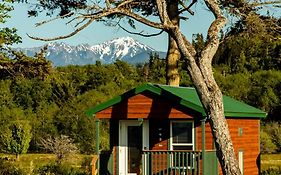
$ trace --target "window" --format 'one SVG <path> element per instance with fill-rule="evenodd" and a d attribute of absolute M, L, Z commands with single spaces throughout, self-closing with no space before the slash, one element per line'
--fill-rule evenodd
<path fill-rule="evenodd" d="M 193 122 L 174 121 L 172 121 L 171 124 L 171 150 L 194 150 L 194 139 L 193 126 Z"/>
<path fill-rule="evenodd" d="M 178 170 L 185 171 L 188 167 L 188 169 L 194 167 L 194 158 L 195 158 L 193 154 L 189 152 L 185 152 L 185 151 L 181 152 L 180 150 L 190 150 L 190 151 L 194 150 L 194 131 L 193 122 L 181 121 L 172 121 L 170 126 L 171 126 L 170 132 L 171 134 L 170 149 L 173 150 L 177 150 L 180 152 L 173 152 L 171 159 L 171 165 L 173 169 Z"/>

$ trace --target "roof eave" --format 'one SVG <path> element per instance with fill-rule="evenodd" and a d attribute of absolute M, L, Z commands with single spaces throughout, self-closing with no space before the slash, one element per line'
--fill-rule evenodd
<path fill-rule="evenodd" d="M 115 97 L 110 100 L 107 101 L 99 104 L 92 108 L 87 111 L 86 110 L 86 115 L 90 117 L 91 117 L 95 114 L 107 108 L 116 104 L 120 103 L 123 99 L 131 97 L 137 94 L 139 94 L 147 90 L 156 94 L 161 95 L 161 89 L 150 84 L 144 84 L 128 91 L 121 95 Z"/>
<path fill-rule="evenodd" d="M 261 112 L 263 113 L 255 113 L 247 112 L 249 113 L 245 112 L 231 112 L 227 111 L 226 113 L 225 111 L 225 116 L 228 117 L 243 118 L 258 118 L 260 119 L 265 118 L 267 117 L 267 113 Z"/>

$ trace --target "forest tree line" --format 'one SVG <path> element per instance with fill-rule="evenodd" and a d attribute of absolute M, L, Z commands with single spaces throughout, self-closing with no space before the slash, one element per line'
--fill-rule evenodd
<path fill-rule="evenodd" d="M 5 137 L 15 122 L 24 122 L 31 127 L 31 139 L 28 150 L 30 152 L 40 152 L 44 151 L 41 145 L 41 140 L 51 136 L 56 137 L 62 135 L 66 135 L 74 139 L 82 153 L 93 153 L 95 149 L 95 128 L 94 119 L 88 117 L 85 113 L 89 108 L 94 106 L 124 92 L 141 84 L 147 82 L 161 84 L 165 84 L 165 60 L 156 55 L 150 55 L 150 59 L 148 63 L 141 65 L 134 66 L 119 60 L 113 64 L 105 65 L 98 62 L 92 65 L 80 66 L 52 67 L 51 62 L 39 56 L 32 58 L 24 56 L 17 59 L 11 59 L 1 60 L 2 69 L 0 71 L 1 78 L 0 83 L 0 112 L 1 132 L 1 147 L 3 152 L 9 152 Z M 223 65 L 217 64 L 214 70 L 216 79 L 225 95 L 227 95 L 261 109 L 268 113 L 268 118 L 262 123 L 270 125 L 279 121 L 280 111 L 281 106 L 280 102 L 281 94 L 281 71 L 277 69 L 271 69 L 267 70 L 259 69 L 255 71 L 243 70 L 243 72 L 227 72 L 231 69 L 225 64 Z M 181 75 L 181 86 L 193 86 L 185 70 L 180 69 Z M 106 149 L 108 145 L 106 136 L 108 123 L 104 122 L 102 126 L 102 149 Z M 267 136 L 272 137 L 271 141 L 273 145 L 280 143 L 268 129 L 273 127 L 267 127 Z M 272 150 L 265 149 L 271 152 L 279 151 L 279 145 L 275 145 Z"/>
<path fill-rule="evenodd" d="M 33 57 L 29 57 L 21 53 L 12 50 L 8 46 L 21 41 L 20 37 L 16 35 L 16 29 L 3 28 L 0 32 L 0 119 L 1 126 L 0 147 L 2 152 L 44 152 L 41 141 L 49 137 L 57 137 L 61 135 L 66 135 L 73 139 L 82 153 L 93 153 L 95 149 L 95 130 L 94 119 L 85 115 L 87 109 L 107 100 L 143 83 L 153 83 L 166 84 L 166 61 L 155 54 L 150 56 L 149 62 L 134 66 L 122 61 L 118 60 L 113 64 L 105 65 L 98 62 L 92 65 L 80 66 L 53 67 L 51 63 L 44 56 L 44 49 Z M 215 77 L 223 93 L 227 95 L 261 109 L 268 113 L 268 117 L 263 122 L 261 137 L 262 151 L 267 152 L 280 152 L 281 146 L 280 115 L 281 101 L 281 35 L 280 30 L 281 20 L 270 16 L 264 17 L 252 13 L 246 19 L 238 22 L 227 32 L 221 35 L 221 44 L 213 62 Z M 185 70 L 186 64 L 183 60 L 179 62 L 180 86 L 193 86 Z M 193 37 L 193 44 L 198 52 L 205 46 L 205 39 L 200 33 Z M 108 122 L 102 122 L 102 149 L 107 149 L 107 136 Z M 13 137 L 23 142 L 29 140 L 27 147 L 22 147 L 13 141 Z M 26 138 L 20 138 L 25 131 Z M 0 7 L 0 11 L 8 10 Z"/>

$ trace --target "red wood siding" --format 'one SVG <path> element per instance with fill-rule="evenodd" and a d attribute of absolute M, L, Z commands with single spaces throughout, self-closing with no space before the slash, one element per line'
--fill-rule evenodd
<path fill-rule="evenodd" d="M 110 107 L 104 110 L 97 113 L 95 117 L 98 118 L 103 118 L 126 119 L 130 119 L 145 118 L 143 119 L 152 118 L 166 118 L 175 119 L 179 118 L 184 119 L 188 119 L 193 118 L 194 114 L 195 113 L 191 110 L 184 109 L 180 109 L 177 105 L 164 99 L 158 98 L 155 97 L 146 93 L 142 93 L 144 94 L 139 94 L 128 99 L 128 100 Z"/>
<path fill-rule="evenodd" d="M 243 151 L 244 153 L 244 175 L 258 175 L 259 173 L 259 164 L 260 142 L 259 137 L 260 125 L 260 121 L 256 119 L 237 119 L 231 118 L 233 119 L 227 119 L 228 124 L 235 151 L 237 159 L 238 157 L 238 151 Z M 239 128 L 242 128 L 242 135 L 239 134 Z M 222 174 L 221 169 L 220 170 L 220 174 Z"/>
<path fill-rule="evenodd" d="M 213 137 L 212 134 L 211 130 L 210 125 L 211 124 L 207 123 L 205 125 L 205 149 L 208 150 L 213 150 L 215 146 L 214 145 Z M 202 150 L 202 134 L 201 121 L 199 124 L 199 121 L 196 125 L 196 150 Z"/>
<path fill-rule="evenodd" d="M 258 175 L 259 173 L 259 169 L 258 168 L 259 164 L 259 160 L 258 160 L 260 152 L 260 120 L 246 119 L 227 119 L 228 124 L 231 125 L 231 130 L 230 130 L 233 143 L 236 154 L 237 157 L 238 155 L 238 151 L 241 150 L 244 152 L 244 174 L 247 175 Z M 243 132 L 241 136 L 239 136 L 238 131 L 239 127 L 240 129 L 241 127 Z"/>
<path fill-rule="evenodd" d="M 237 158 L 238 158 L 238 152 L 243 150 L 244 156 L 243 154 L 244 162 L 244 175 L 259 175 L 259 158 L 260 148 L 259 143 L 260 145 L 259 137 L 260 121 L 257 119 L 250 119 L 228 118 L 227 120 L 230 132 L 234 147 Z M 209 123 L 206 123 L 205 128 L 206 133 L 205 136 L 206 150 L 210 150 L 214 149 L 214 143 L 210 125 Z M 202 130 L 198 122 L 196 129 L 196 150 L 202 150 Z M 239 134 L 239 128 L 242 128 L 242 135 Z M 220 174 L 222 174 L 220 167 L 219 169 Z"/>

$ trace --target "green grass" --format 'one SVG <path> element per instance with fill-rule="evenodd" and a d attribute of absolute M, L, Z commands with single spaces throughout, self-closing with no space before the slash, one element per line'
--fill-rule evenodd
<path fill-rule="evenodd" d="M 262 154 L 261 157 L 261 170 L 263 171 L 269 169 L 281 169 L 281 153 L 277 154 Z"/>
<path fill-rule="evenodd" d="M 46 165 L 50 163 L 55 162 L 56 158 L 54 154 L 24 154 L 20 155 L 20 157 L 19 161 L 16 161 L 16 159 L 15 155 L 7 154 L 0 154 L 0 158 L 4 158 L 9 160 L 13 165 L 19 168 L 25 170 L 23 171 L 28 172 L 32 169 Z M 87 155 L 79 154 L 75 154 L 69 156 L 62 161 L 62 165 L 63 164 L 73 167 L 80 168 L 83 163 L 86 165 L 84 166 L 90 166 L 91 161 L 94 155 Z"/>
<path fill-rule="evenodd" d="M 5 154 L 0 154 L 0 158 L 4 158 L 5 157 L 14 165 L 22 169 L 27 172 L 31 170 L 30 169 L 43 166 L 49 164 L 47 163 L 55 162 L 55 155 L 51 154 L 26 154 L 20 155 L 20 160 L 18 161 L 15 160 L 15 155 Z M 270 169 L 281 169 L 281 153 L 279 154 L 262 154 L 261 157 L 261 171 L 264 171 Z M 79 168 L 85 162 L 86 162 L 86 166 L 90 166 L 91 160 L 92 159 L 94 155 L 75 154 L 75 155 L 70 156 L 64 160 L 63 161 L 62 163 L 66 165 Z"/>

